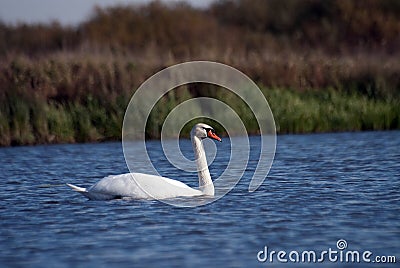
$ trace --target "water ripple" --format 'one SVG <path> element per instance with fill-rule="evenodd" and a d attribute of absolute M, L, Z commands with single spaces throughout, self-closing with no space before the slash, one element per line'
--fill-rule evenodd
<path fill-rule="evenodd" d="M 244 176 L 233 191 L 218 201 L 205 206 L 193 208 L 175 208 L 157 201 L 117 200 L 106 202 L 88 201 L 65 186 L 65 182 L 72 182 L 86 187 L 104 176 L 127 172 L 119 143 L 64 145 L 6 148 L 0 149 L 0 175 L 2 179 L 0 201 L 0 266 L 32 266 L 43 267 L 82 266 L 86 267 L 119 266 L 193 266 L 255 267 L 259 265 L 255 256 L 265 245 L 276 250 L 324 249 L 335 246 L 338 239 L 346 239 L 351 249 L 359 249 L 400 256 L 400 163 L 400 132 L 367 132 L 308 135 L 293 135 L 279 136 L 276 158 L 268 178 L 256 192 L 249 194 L 247 190 L 258 155 L 251 151 L 252 158 Z M 157 157 L 155 164 L 161 172 L 172 177 L 182 177 L 185 182 L 196 186 L 197 179 L 195 174 L 181 174 L 165 161 L 157 143 L 147 145 Z M 226 166 L 230 154 L 219 154 L 209 170 L 216 177 Z M 183 150 L 190 151 L 190 142 L 182 141 Z M 257 148 L 259 139 L 253 138 L 251 148 Z"/>

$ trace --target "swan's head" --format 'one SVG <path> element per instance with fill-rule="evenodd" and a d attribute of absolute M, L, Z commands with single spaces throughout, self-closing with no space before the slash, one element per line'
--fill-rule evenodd
<path fill-rule="evenodd" d="M 202 123 L 198 123 L 192 128 L 191 132 L 191 136 L 195 136 L 201 139 L 208 138 L 210 138 L 221 142 L 222 141 L 220 137 L 216 134 L 214 129 L 210 126 L 206 124 Z"/>

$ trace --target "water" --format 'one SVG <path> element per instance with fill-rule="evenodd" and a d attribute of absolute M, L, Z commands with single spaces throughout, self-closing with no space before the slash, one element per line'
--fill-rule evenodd
<path fill-rule="evenodd" d="M 103 267 L 107 266 L 144 267 L 206 267 L 254 267 L 279 266 L 279 261 L 259 263 L 256 254 L 267 246 L 269 250 L 299 251 L 306 250 L 322 251 L 331 248 L 337 251 L 336 242 L 340 239 L 346 239 L 349 250 L 370 251 L 375 255 L 395 255 L 399 263 L 400 254 L 400 131 L 388 132 L 373 132 L 279 136 L 276 157 L 268 178 L 256 192 L 248 194 L 247 190 L 258 153 L 252 153 L 249 167 L 243 178 L 232 192 L 218 201 L 208 205 L 194 208 L 176 208 L 157 201 L 114 200 L 110 201 L 90 201 L 66 187 L 64 183 L 69 182 L 86 187 L 106 175 L 127 172 L 120 143 L 64 145 L 6 148 L 0 148 L 0 177 L 2 181 L 0 200 L 0 267 Z M 158 157 L 153 161 L 163 175 L 182 179 L 192 185 L 196 185 L 196 175 L 183 175 L 172 168 L 164 158 Z M 218 152 L 210 170 L 215 178 L 226 165 L 230 154 L 224 154 L 230 143 L 224 142 L 217 145 Z M 150 142 L 149 147 L 153 155 L 160 155 L 158 142 Z M 190 152 L 190 142 L 182 141 L 184 151 Z M 345 265 L 326 261 L 323 265 L 335 267 Z M 254 136 L 251 148 L 257 148 L 258 138 Z M 397 264 L 387 264 L 383 267 L 393 267 Z"/>

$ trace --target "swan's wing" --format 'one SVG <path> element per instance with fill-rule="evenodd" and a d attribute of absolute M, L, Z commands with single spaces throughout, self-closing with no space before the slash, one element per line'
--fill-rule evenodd
<path fill-rule="evenodd" d="M 107 195 L 114 198 L 117 197 L 128 197 L 143 198 L 148 198 L 148 196 L 137 184 L 132 178 L 132 176 L 129 172 L 128 174 L 114 175 L 107 176 L 96 183 L 88 189 L 88 193 L 94 193 L 103 195 Z"/>
<path fill-rule="evenodd" d="M 156 199 L 169 198 L 181 196 L 195 196 L 202 195 L 201 191 L 192 188 L 181 182 L 167 178 L 153 175 L 138 173 L 129 173 L 125 174 L 110 176 L 104 178 L 88 189 L 88 193 L 98 193 L 103 195 L 127 197 L 130 197 L 142 199 L 154 198 Z"/>
<path fill-rule="evenodd" d="M 174 186 L 179 187 L 186 189 L 193 189 L 184 183 L 180 181 L 164 177 L 155 176 L 146 174 L 140 174 L 146 176 L 146 179 L 154 180 L 159 182 L 159 180 L 161 180 L 166 183 Z M 152 177 L 154 178 L 149 178 Z"/>
<path fill-rule="evenodd" d="M 134 179 L 139 186 L 149 195 L 153 198 L 161 199 L 164 198 L 169 198 L 181 196 L 198 196 L 203 194 L 201 191 L 194 189 L 183 183 L 179 181 L 163 177 L 153 175 L 138 173 L 132 173 Z"/>

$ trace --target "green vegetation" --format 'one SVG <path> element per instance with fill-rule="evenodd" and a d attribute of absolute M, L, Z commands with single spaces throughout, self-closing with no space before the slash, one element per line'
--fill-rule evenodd
<path fill-rule="evenodd" d="M 298 133 L 321 132 L 348 131 L 375 130 L 381 130 L 400 129 L 400 101 L 391 99 L 372 99 L 360 94 L 355 94 L 341 93 L 333 90 L 319 91 L 313 91 L 302 93 L 289 90 L 275 90 L 265 91 L 275 118 L 278 133 Z"/>
<path fill-rule="evenodd" d="M 128 96 L 111 102 L 90 97 L 85 100 L 85 105 L 78 102 L 68 102 L 61 104 L 53 100 L 32 99 L 15 95 L 7 97 L 7 101 L 2 104 L 0 110 L 0 144 L 4 146 L 43 143 L 88 142 L 120 139 L 123 116 L 129 99 Z M 274 115 L 278 133 L 296 133 L 342 131 L 379 130 L 400 129 L 400 101 L 396 99 L 371 99 L 364 95 L 343 93 L 333 90 L 299 92 L 295 90 L 283 89 L 262 89 L 268 100 Z M 190 94 L 187 88 L 176 89 L 184 94 L 167 95 L 155 108 L 149 119 L 146 134 L 147 138 L 159 138 L 163 120 L 173 108 L 173 104 L 179 103 L 189 98 Z M 256 134 L 258 129 L 247 108 L 243 108 L 241 101 L 232 97 L 233 94 L 223 93 L 225 94 L 208 94 L 227 103 L 239 113 L 250 133 Z M 209 86 L 216 92 L 225 90 Z M 186 127 L 184 131 L 188 132 L 190 128 Z M 223 131 L 217 127 L 218 132 Z"/>
<path fill-rule="evenodd" d="M 7 25 L 0 22 L 0 146 L 28 144 L 120 140 L 123 117 L 127 104 L 135 89 L 151 75 L 167 66 L 188 60 L 209 60 L 223 62 L 239 69 L 259 84 L 267 98 L 274 114 L 278 133 L 292 133 L 400 129 L 400 19 L 400 3 L 395 0 L 327 0 L 323 1 L 311 0 L 225 0 L 216 2 L 207 9 L 200 10 L 181 3 L 167 5 L 156 1 L 144 6 L 120 6 L 103 9 L 97 7 L 88 20 L 74 27 L 60 25 L 56 23 L 43 25 Z M 210 96 L 229 103 L 245 121 L 249 132 L 257 134 L 257 126 L 243 103 L 225 91 L 208 85 L 190 86 L 180 88 L 165 97 L 150 118 L 146 134 L 147 138 L 157 138 L 163 119 L 175 105 L 191 97 Z"/>

